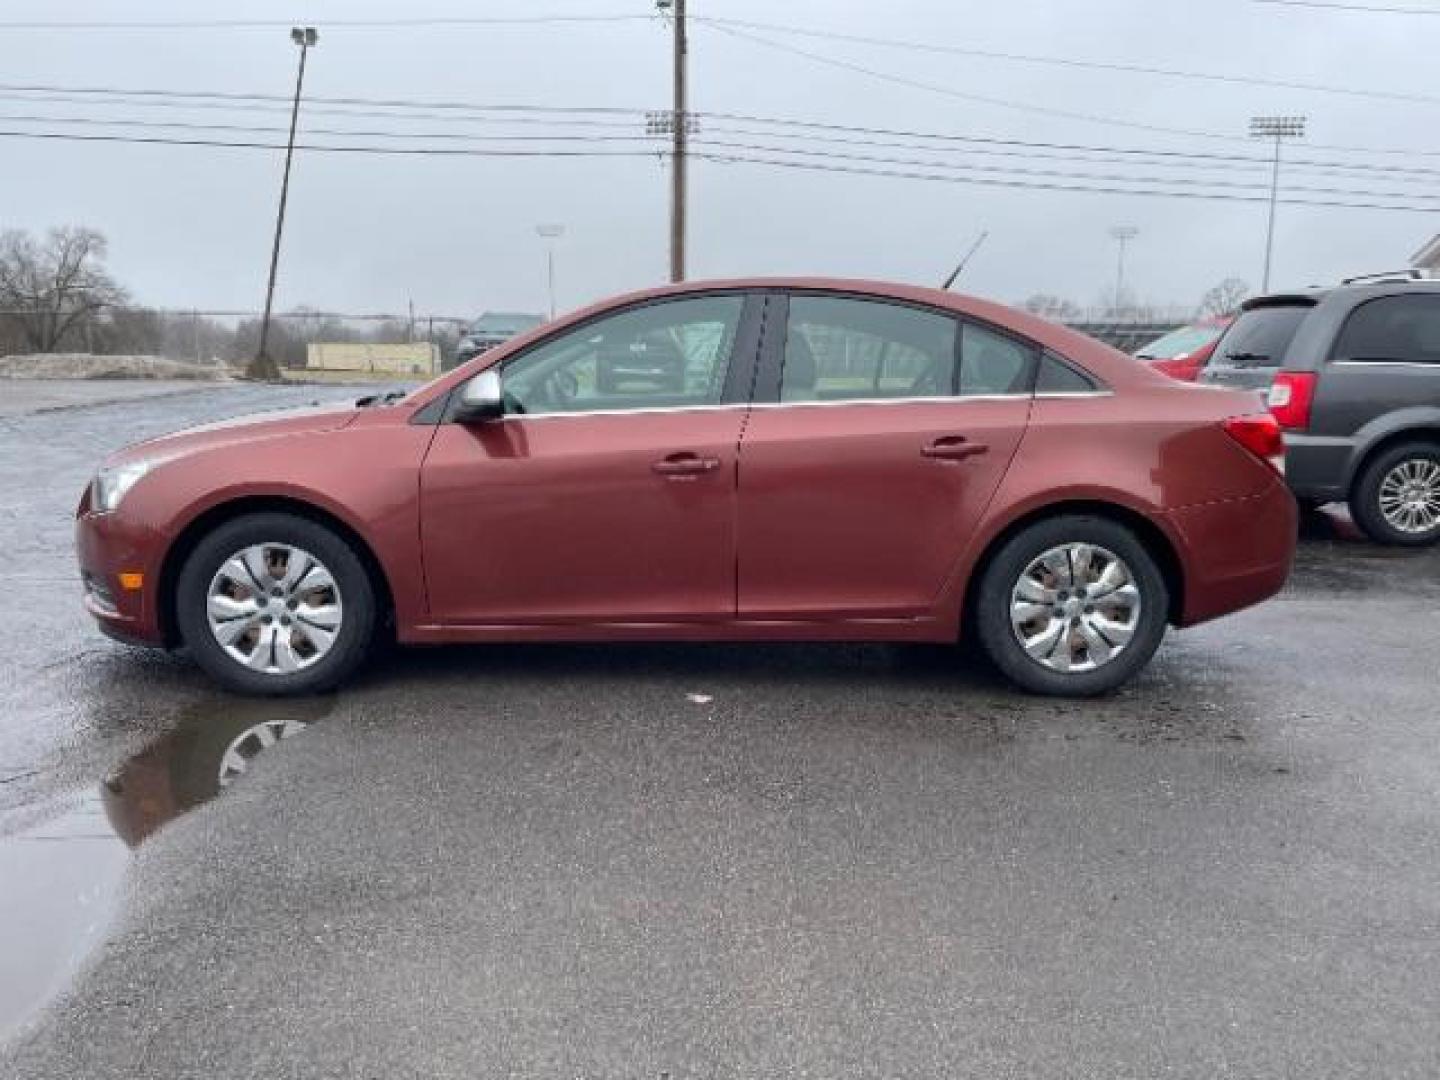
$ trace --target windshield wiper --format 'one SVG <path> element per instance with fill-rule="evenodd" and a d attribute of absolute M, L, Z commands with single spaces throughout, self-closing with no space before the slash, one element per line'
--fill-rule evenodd
<path fill-rule="evenodd" d="M 1233 366 L 1240 367 L 1255 367 L 1268 365 L 1271 360 L 1270 355 L 1244 351 L 1225 354 L 1225 359 L 1234 362 Z"/>
<path fill-rule="evenodd" d="M 368 395 L 357 399 L 355 403 L 356 407 L 362 409 L 385 406 L 391 404 L 405 397 L 409 391 L 404 389 L 398 389 L 379 394 Z"/>

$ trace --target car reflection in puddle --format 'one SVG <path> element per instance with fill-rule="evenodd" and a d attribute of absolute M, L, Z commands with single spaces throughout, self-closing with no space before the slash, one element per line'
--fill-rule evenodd
<path fill-rule="evenodd" d="M 283 701 L 232 701 L 219 713 L 208 707 L 198 716 L 184 718 L 176 727 L 126 762 L 104 780 L 101 791 L 105 812 L 117 835 L 134 848 L 170 820 L 215 797 L 244 774 L 256 757 L 320 719 L 334 707 L 326 698 Z"/>
<path fill-rule="evenodd" d="M 302 699 L 283 701 L 224 699 L 186 708 L 170 731 L 112 771 L 98 789 L 63 798 L 41 823 L 0 841 L 0 1031 L 0 1042 L 6 1041 L 58 994 L 109 929 L 130 853 L 169 821 L 212 799 L 241 778 L 259 755 L 301 732 L 334 709 L 330 699 Z"/>

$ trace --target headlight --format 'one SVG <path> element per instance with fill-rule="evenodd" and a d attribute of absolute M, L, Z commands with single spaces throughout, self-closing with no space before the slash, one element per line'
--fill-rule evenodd
<path fill-rule="evenodd" d="M 113 512 L 133 485 L 153 467 L 154 462 L 146 461 L 139 461 L 101 469 L 94 479 L 92 504 L 95 511 L 101 513 Z"/>

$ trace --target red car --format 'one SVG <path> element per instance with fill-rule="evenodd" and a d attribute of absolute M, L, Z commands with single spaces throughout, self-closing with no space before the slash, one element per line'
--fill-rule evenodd
<path fill-rule="evenodd" d="M 1251 393 L 1181 385 L 1084 336 L 994 303 L 921 288 L 865 282 L 763 279 L 691 284 L 624 296 L 531 331 L 402 398 L 197 429 L 134 445 L 107 460 L 78 507 L 77 544 L 89 611 L 112 636 L 159 646 L 182 646 L 228 688 L 257 694 L 319 691 L 352 674 L 382 631 L 405 643 L 615 640 L 817 640 L 947 642 L 972 633 L 1009 678 L 1035 692 L 1084 695 L 1113 689 L 1147 663 L 1169 624 L 1188 626 L 1258 602 L 1280 589 L 1293 559 L 1297 509 L 1281 479 L 1281 433 Z"/>
<path fill-rule="evenodd" d="M 1225 329 L 1234 319 L 1230 316 L 1207 319 L 1172 331 L 1136 351 L 1134 355 L 1158 371 L 1180 381 L 1195 382 L 1208 361 L 1218 341 Z"/>

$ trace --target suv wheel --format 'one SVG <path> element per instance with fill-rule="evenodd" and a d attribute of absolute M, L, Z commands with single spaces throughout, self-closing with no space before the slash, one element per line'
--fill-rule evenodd
<path fill-rule="evenodd" d="M 1410 546 L 1420 546 L 1440 541 L 1440 444 L 1417 441 L 1394 446 L 1378 455 L 1365 466 L 1351 494 L 1350 503 L 1352 516 L 1368 536 L 1380 543 Z"/>
<path fill-rule="evenodd" d="M 1147 549 L 1129 529 L 1108 519 L 1085 516 L 1063 516 L 1033 524 L 1006 542 L 984 572 L 974 612 L 977 632 L 985 652 L 1007 677 L 1030 692 L 1063 696 L 1088 696 L 1109 692 L 1124 683 L 1146 664 L 1162 640 L 1168 620 L 1169 598 L 1164 578 Z"/>
<path fill-rule="evenodd" d="M 196 662 L 225 687 L 243 693 L 269 695 L 308 693 L 329 689 L 351 674 L 365 658 L 375 627 L 374 591 L 363 565 L 347 542 L 322 525 L 289 514 L 259 514 L 228 521 L 203 538 L 188 558 L 177 581 L 176 616 L 182 638 Z"/>

